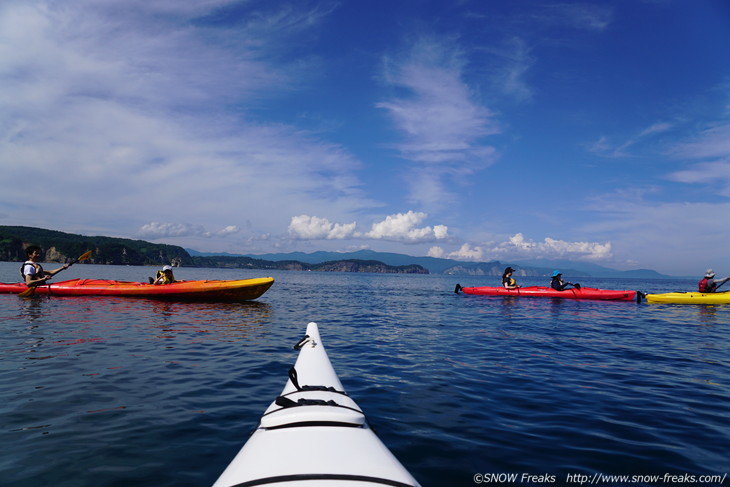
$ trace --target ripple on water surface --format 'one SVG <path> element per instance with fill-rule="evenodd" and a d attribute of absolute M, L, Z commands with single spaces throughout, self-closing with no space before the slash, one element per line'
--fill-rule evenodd
<path fill-rule="evenodd" d="M 28 299 L 0 295 L 0 317 L 5 333 L 0 336 L 2 419 L 0 469 L 3 485 L 113 485 L 198 486 L 211 484 L 243 444 L 266 407 L 280 391 L 297 354 L 291 347 L 302 336 L 307 321 L 318 321 L 327 351 L 346 389 L 366 412 L 378 435 L 425 486 L 472 485 L 475 472 L 552 473 L 562 485 L 568 473 L 645 474 L 682 473 L 721 474 L 729 470 L 730 360 L 728 353 L 730 306 L 683 306 L 497 298 L 453 294 L 455 280 L 447 276 L 392 276 L 280 272 L 274 286 L 256 302 L 235 304 L 177 303 L 106 298 Z M 600 287 L 650 290 L 656 282 L 605 282 Z M 220 272 L 221 278 L 239 277 L 227 270 L 180 269 L 182 273 Z M 487 277 L 460 282 L 464 285 L 483 284 Z M 139 272 L 134 268 L 118 268 L 117 272 Z"/>

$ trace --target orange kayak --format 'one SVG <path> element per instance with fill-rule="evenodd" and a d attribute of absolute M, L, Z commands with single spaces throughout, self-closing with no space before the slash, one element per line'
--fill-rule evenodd
<path fill-rule="evenodd" d="M 148 298 L 193 301 L 236 301 L 256 299 L 266 292 L 274 282 L 273 277 L 236 280 L 201 280 L 181 281 L 164 285 L 154 285 L 145 283 L 98 279 L 75 279 L 37 286 L 33 294 L 42 295 L 67 296 L 111 296 Z M 0 283 L 0 293 L 14 293 L 18 294 L 29 289 L 24 283 Z"/>

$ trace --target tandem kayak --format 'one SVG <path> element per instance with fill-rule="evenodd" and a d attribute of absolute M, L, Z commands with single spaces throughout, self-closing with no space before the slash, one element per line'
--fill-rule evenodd
<path fill-rule="evenodd" d="M 539 297 L 585 300 L 608 300 L 631 301 L 637 299 L 637 291 L 629 290 L 608 290 L 584 287 L 577 289 L 573 288 L 562 291 L 558 291 L 548 287 L 536 286 L 522 287 L 514 289 L 509 289 L 502 287 L 463 287 L 457 284 L 455 290 L 456 293 L 460 292 L 473 295 L 504 296 Z"/>
<path fill-rule="evenodd" d="M 369 426 L 361 409 L 346 393 L 333 368 L 320 338 L 317 323 L 308 323 L 305 337 L 294 347 L 300 350 L 295 366 L 289 372 L 289 378 L 282 392 L 263 414 L 259 425 L 239 452 L 215 483 L 213 487 L 252 486 L 266 485 L 279 486 L 317 486 L 346 487 L 384 485 L 402 487 L 416 487 L 420 485 L 379 439 Z"/>
<path fill-rule="evenodd" d="M 147 283 L 132 282 L 98 279 L 75 279 L 37 286 L 32 294 L 40 295 L 69 296 L 107 296 L 130 297 L 198 301 L 237 301 L 255 299 L 259 297 L 270 288 L 274 281 L 271 277 L 262 278 L 235 280 L 200 280 L 180 281 L 163 285 L 154 285 Z M 14 293 L 18 294 L 29 289 L 24 283 L 0 283 L 0 293 Z"/>
<path fill-rule="evenodd" d="M 645 294 L 644 297 L 648 303 L 664 303 L 687 304 L 730 304 L 730 291 L 724 292 L 709 293 L 691 292 L 675 292 L 655 294 Z"/>

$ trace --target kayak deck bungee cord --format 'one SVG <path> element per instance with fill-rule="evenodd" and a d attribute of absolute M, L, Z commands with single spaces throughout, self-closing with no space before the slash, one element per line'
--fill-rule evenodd
<path fill-rule="evenodd" d="M 359 406 L 347 395 L 333 368 L 320 338 L 317 323 L 308 323 L 305 337 L 294 347 L 300 351 L 295 366 L 289 371 L 289 378 L 282 392 L 265 411 L 257 428 L 215 483 L 214 487 L 246 487 L 263 485 L 295 487 L 305 487 L 318 485 L 330 487 L 349 487 L 383 485 L 398 487 L 419 487 L 419 484 L 373 432 Z"/>

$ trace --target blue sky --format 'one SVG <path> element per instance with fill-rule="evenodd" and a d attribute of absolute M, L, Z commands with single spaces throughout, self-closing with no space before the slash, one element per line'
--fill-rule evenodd
<path fill-rule="evenodd" d="M 675 275 L 700 275 L 708 266 L 730 276 L 730 5 L 724 0 L 681 1 L 645 0 L 576 2 L 516 1 L 340 1 L 124 0 L 57 2 L 34 0 L 4 0 L 0 7 L 0 224 L 36 226 L 75 233 L 145 239 L 211 252 L 252 253 L 366 249 L 482 261 L 558 258 L 587 261 L 620 269 L 649 268 Z"/>

